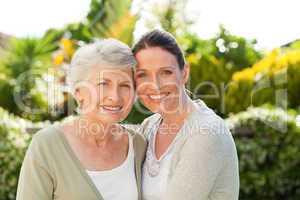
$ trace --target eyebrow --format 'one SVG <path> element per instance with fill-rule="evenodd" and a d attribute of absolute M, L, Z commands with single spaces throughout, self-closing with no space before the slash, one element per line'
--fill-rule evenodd
<path fill-rule="evenodd" d="M 97 81 L 98 83 L 102 81 L 111 82 L 111 80 L 109 79 L 104 79 L 106 78 L 102 79 L 98 79 Z M 130 84 L 131 82 L 127 80 L 123 81 L 120 81 L 121 84 L 127 83 Z"/>
<path fill-rule="evenodd" d="M 171 66 L 164 66 L 166 67 L 161 67 L 161 69 L 173 69 L 173 67 Z"/>
<path fill-rule="evenodd" d="M 130 84 L 132 82 L 128 81 L 124 81 L 119 83 L 125 84 L 123 83 L 129 83 Z"/>
<path fill-rule="evenodd" d="M 104 78 L 100 79 L 102 78 L 98 78 L 97 81 L 98 82 L 104 81 L 111 82 L 109 79 Z"/>
<path fill-rule="evenodd" d="M 161 69 L 173 69 L 173 67 L 171 66 L 166 66 L 164 67 L 159 68 Z M 138 72 L 143 71 L 148 71 L 145 69 L 137 69 L 136 71 Z"/>
<path fill-rule="evenodd" d="M 137 72 L 143 71 L 147 71 L 144 69 L 136 69 Z"/>

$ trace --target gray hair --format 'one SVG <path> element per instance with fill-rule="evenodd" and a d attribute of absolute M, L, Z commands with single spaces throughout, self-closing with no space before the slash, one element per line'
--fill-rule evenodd
<path fill-rule="evenodd" d="M 105 39 L 94 42 L 83 46 L 78 49 L 75 53 L 72 59 L 67 76 L 67 82 L 73 92 L 75 84 L 80 81 L 86 80 L 88 77 L 91 69 L 97 65 L 113 68 L 131 68 L 133 69 L 136 65 L 136 61 L 130 48 L 125 44 L 115 39 L 109 38 L 110 39 Z"/>

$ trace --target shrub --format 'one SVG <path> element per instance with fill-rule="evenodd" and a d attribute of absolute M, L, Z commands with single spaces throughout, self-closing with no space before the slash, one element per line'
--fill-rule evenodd
<path fill-rule="evenodd" d="M 48 38 L 39 39 L 35 38 L 26 38 L 22 39 L 15 39 L 11 41 L 10 47 L 6 52 L 0 63 L 0 90 L 1 88 L 0 106 L 14 114 L 27 119 L 35 121 L 40 121 L 48 119 L 55 119 L 58 117 L 52 115 L 49 111 L 49 104 L 48 100 L 44 94 L 48 92 L 47 87 L 48 82 L 43 78 L 48 75 L 48 70 L 51 65 L 50 54 L 56 47 L 51 42 Z M 37 109 L 41 112 L 37 114 L 23 110 L 25 106 L 16 102 L 15 93 L 18 97 L 17 99 L 31 109 Z"/>
<path fill-rule="evenodd" d="M 31 139 L 31 134 L 27 133 L 26 128 L 29 127 L 42 127 L 43 123 L 32 124 L 32 122 L 16 117 L 4 110 L 5 109 L 0 108 L 0 163 L 0 172 L 1 170 L 0 179 L 0 200 L 14 200 L 15 198 L 18 179 L 20 169 L 24 156 L 26 150 L 29 143 Z"/>
<path fill-rule="evenodd" d="M 178 38 L 186 54 L 187 61 L 190 65 L 191 74 L 190 83 L 187 87 L 193 92 L 194 98 L 200 98 L 204 100 L 208 106 L 214 109 L 219 114 L 223 116 L 226 112 L 223 105 L 225 92 L 228 84 L 231 80 L 232 74 L 256 63 L 261 57 L 261 53 L 254 49 L 255 42 L 244 38 L 232 35 L 225 29 L 222 26 L 217 36 L 207 40 L 202 40 L 195 35 L 187 33 L 184 38 Z"/>
<path fill-rule="evenodd" d="M 255 199 L 264 200 L 296 200 L 300 199 L 300 175 L 299 171 L 300 161 L 300 127 L 297 127 L 295 116 L 288 113 L 282 109 L 254 108 L 249 108 L 247 111 L 239 113 L 228 118 L 227 121 L 230 125 L 235 138 L 239 158 L 240 178 L 240 199 L 245 200 L 251 200 Z"/>
<path fill-rule="evenodd" d="M 251 67 L 235 73 L 233 74 L 231 83 L 230 83 L 225 96 L 225 106 L 227 114 L 231 112 L 235 113 L 244 110 L 250 106 L 259 106 L 263 104 L 268 103 L 278 106 L 296 108 L 300 106 L 300 94 L 299 90 L 300 86 L 300 48 L 296 49 L 291 49 L 287 50 L 283 49 L 275 49 L 263 59 Z"/>

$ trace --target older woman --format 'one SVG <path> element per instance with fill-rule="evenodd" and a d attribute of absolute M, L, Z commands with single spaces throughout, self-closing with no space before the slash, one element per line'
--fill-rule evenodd
<path fill-rule="evenodd" d="M 143 170 L 143 200 L 237 200 L 239 188 L 238 160 L 235 145 L 232 137 L 223 120 L 219 117 L 200 100 L 192 101 L 186 92 L 185 85 L 189 77 L 189 67 L 186 63 L 181 49 L 172 35 L 163 31 L 155 30 L 144 35 L 136 44 L 132 49 L 137 60 L 135 80 L 136 80 L 137 92 L 143 104 L 151 111 L 155 113 L 144 121 L 142 125 L 143 133 L 147 136 L 149 143 Z"/>
<path fill-rule="evenodd" d="M 92 200 L 134 200 L 141 199 L 141 165 L 146 147 L 146 143 L 141 136 L 130 131 L 118 124 L 128 115 L 134 101 L 133 67 L 135 66 L 135 60 L 128 46 L 114 39 L 107 39 L 81 47 L 75 54 L 72 60 L 68 77 L 72 89 L 72 93 L 79 104 L 79 116 L 70 122 L 53 125 L 43 129 L 35 134 L 29 147 L 22 166 L 17 193 L 17 200 L 50 200 L 54 199 L 68 200 L 81 200 L 85 199 Z"/>

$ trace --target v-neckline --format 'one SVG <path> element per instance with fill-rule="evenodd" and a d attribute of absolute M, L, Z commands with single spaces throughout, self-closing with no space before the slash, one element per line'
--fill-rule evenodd
<path fill-rule="evenodd" d="M 70 156 L 74 162 L 74 163 L 79 170 L 81 174 L 84 178 L 88 184 L 89 185 L 90 185 L 92 189 L 95 193 L 99 200 L 104 200 L 104 199 L 100 192 L 95 185 L 90 177 L 85 170 L 79 159 L 78 159 L 69 143 L 66 138 L 62 130 L 60 129 L 61 127 L 60 125 L 56 125 L 55 128 L 56 129 L 57 129 L 59 137 L 61 138 L 64 145 Z"/>
<path fill-rule="evenodd" d="M 160 115 L 157 121 L 157 125 L 154 130 L 152 134 L 150 137 L 152 136 L 152 142 L 150 138 L 150 143 L 152 151 L 152 153 L 154 156 L 155 160 L 159 162 L 166 156 L 177 141 L 181 136 L 182 135 L 181 131 L 182 132 L 185 126 L 187 126 L 188 123 L 191 118 L 196 111 L 197 113 L 197 109 L 194 110 L 188 114 L 179 130 L 177 132 L 175 137 L 171 143 L 169 145 L 165 151 L 161 155 L 159 159 L 157 157 L 155 147 L 156 149 L 156 138 L 159 128 L 160 125 L 162 121 L 162 116 Z"/>
<path fill-rule="evenodd" d="M 156 152 L 156 142 L 157 136 L 161 122 L 162 122 L 162 117 L 160 116 L 157 123 L 157 127 L 155 127 L 152 137 L 151 142 L 150 146 L 151 144 L 152 154 L 153 154 L 156 161 L 160 162 L 169 152 L 175 142 L 175 141 L 178 137 L 179 132 L 181 128 L 179 130 L 176 134 L 175 138 L 174 138 L 165 151 L 161 154 L 159 158 L 157 157 Z"/>

